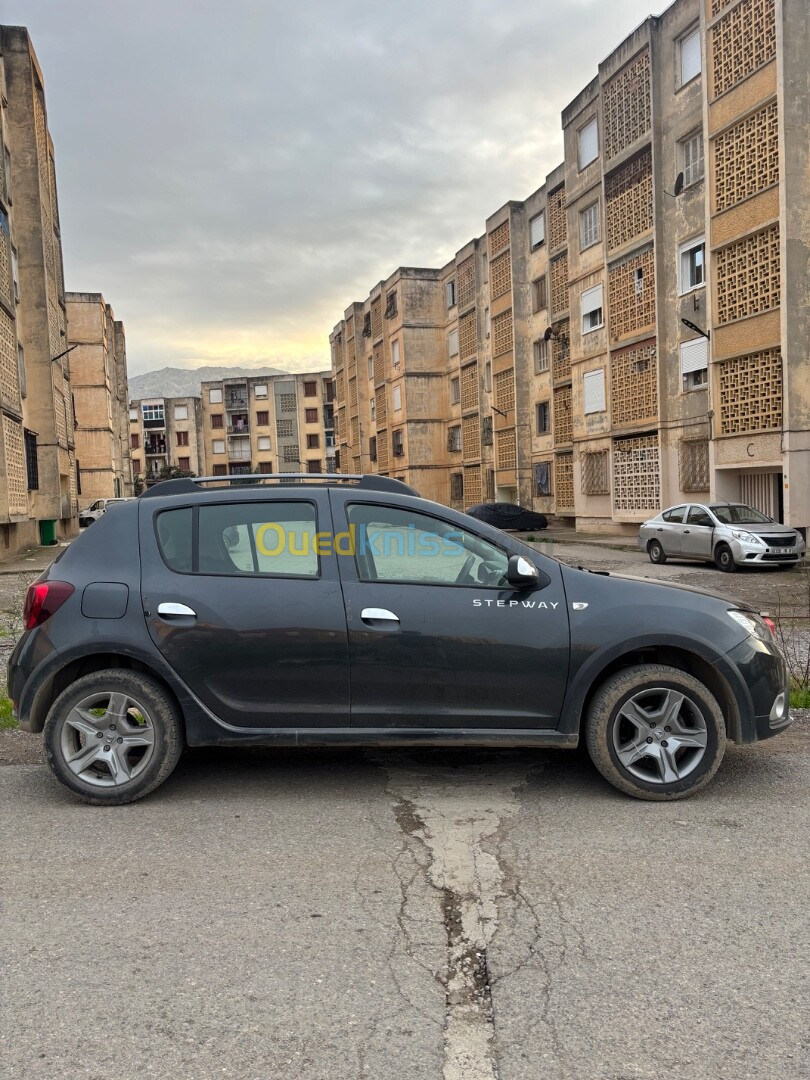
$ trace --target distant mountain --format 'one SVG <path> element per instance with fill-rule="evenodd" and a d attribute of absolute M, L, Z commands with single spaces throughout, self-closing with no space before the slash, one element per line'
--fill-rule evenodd
<path fill-rule="evenodd" d="M 154 397 L 174 397 L 199 396 L 201 382 L 249 376 L 268 376 L 286 374 L 282 369 L 272 367 L 205 366 L 197 368 L 176 368 L 170 367 L 130 377 L 128 381 L 130 401 Z"/>

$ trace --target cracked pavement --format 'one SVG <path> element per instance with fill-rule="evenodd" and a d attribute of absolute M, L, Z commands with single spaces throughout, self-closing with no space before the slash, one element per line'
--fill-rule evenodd
<path fill-rule="evenodd" d="M 6 823 L 0 849 L 3 943 L 0 991 L 0 1058 L 4 1080 L 171 1078 L 434 1080 L 660 1080 L 791 1080 L 810 1074 L 807 1014 L 810 950 L 808 869 L 810 725 L 803 720 L 788 733 L 756 748 L 731 748 L 715 781 L 694 799 L 672 804 L 639 803 L 611 789 L 579 753 L 454 751 L 296 752 L 201 750 L 188 752 L 170 782 L 143 802 L 109 810 L 80 805 L 52 781 L 41 765 L 0 768 Z"/>

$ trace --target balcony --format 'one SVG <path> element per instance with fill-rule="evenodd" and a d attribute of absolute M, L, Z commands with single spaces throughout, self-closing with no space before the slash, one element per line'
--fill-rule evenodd
<path fill-rule="evenodd" d="M 165 430 L 165 416 L 164 418 L 148 419 L 143 419 L 143 427 L 147 430 Z"/>
<path fill-rule="evenodd" d="M 227 452 L 229 460 L 234 461 L 247 461 L 251 460 L 251 450 L 249 442 L 246 440 L 244 444 L 230 443 L 228 447 Z"/>
<path fill-rule="evenodd" d="M 248 398 L 247 387 L 234 390 L 228 390 L 225 394 L 225 407 L 228 412 L 247 410 L 248 406 Z"/>
<path fill-rule="evenodd" d="M 144 446 L 145 456 L 165 456 L 167 452 L 165 441 L 156 441 L 152 442 L 146 442 Z"/>
<path fill-rule="evenodd" d="M 227 434 L 230 436 L 237 436 L 249 434 L 250 426 L 247 416 L 243 418 L 233 417 L 234 422 L 227 425 Z"/>

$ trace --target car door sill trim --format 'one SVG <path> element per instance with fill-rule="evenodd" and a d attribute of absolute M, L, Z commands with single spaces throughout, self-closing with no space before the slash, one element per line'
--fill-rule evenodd
<path fill-rule="evenodd" d="M 207 733 L 207 737 L 191 745 L 240 745 L 291 746 L 391 747 L 422 746 L 445 747 L 457 746 L 484 747 L 576 747 L 579 734 L 561 732 L 554 729 L 404 728 L 249 728 L 218 724 L 219 731 Z"/>

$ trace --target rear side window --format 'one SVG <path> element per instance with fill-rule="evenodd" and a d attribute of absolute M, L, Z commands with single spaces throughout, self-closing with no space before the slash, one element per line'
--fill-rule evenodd
<path fill-rule="evenodd" d="M 316 508 L 312 503 L 301 501 L 284 502 L 217 504 L 165 511 L 158 516 L 157 529 L 161 555 L 170 569 L 180 572 L 237 576 L 258 574 L 291 577 L 317 577 L 319 573 Z M 195 538 L 193 515 L 196 511 L 198 518 Z"/>
<path fill-rule="evenodd" d="M 163 559 L 167 566 L 175 572 L 191 573 L 192 564 L 193 509 L 189 507 L 160 513 L 156 523 L 159 548 Z"/>
<path fill-rule="evenodd" d="M 682 505 L 665 512 L 662 515 L 663 520 L 674 523 L 682 523 L 684 519 L 684 514 L 686 509 L 686 505 Z"/>

